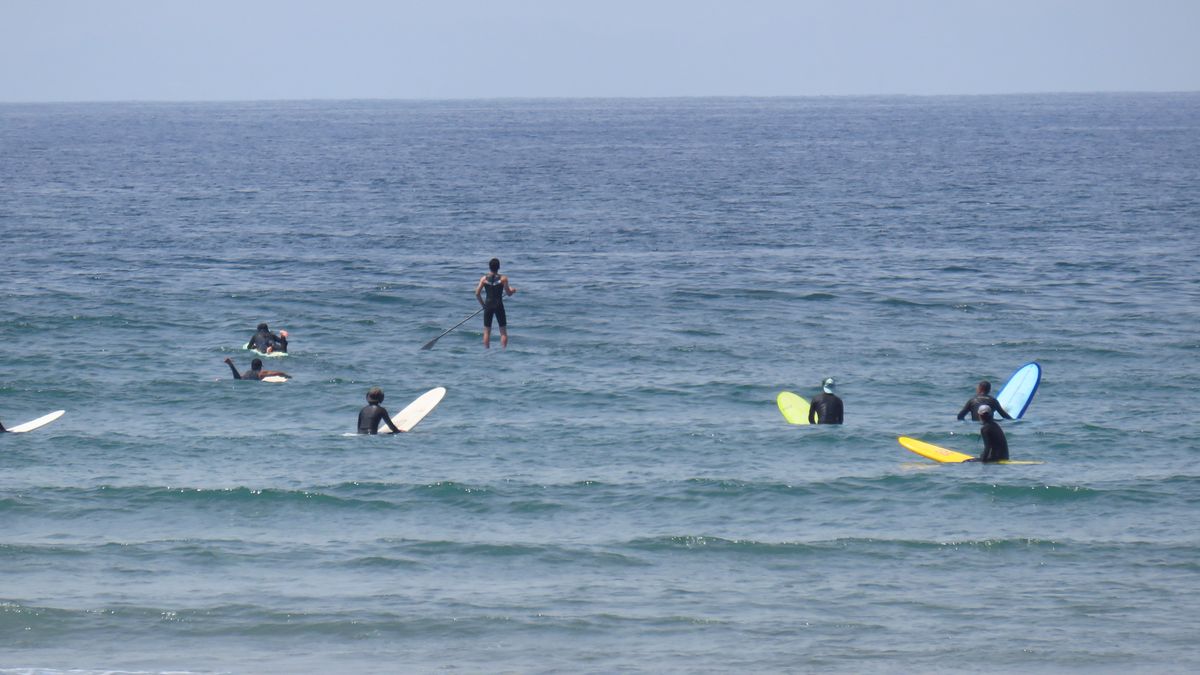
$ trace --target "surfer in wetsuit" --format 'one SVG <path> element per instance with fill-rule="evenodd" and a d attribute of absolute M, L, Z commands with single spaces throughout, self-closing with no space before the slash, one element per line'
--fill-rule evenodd
<path fill-rule="evenodd" d="M 251 363 L 251 370 L 245 373 L 239 373 L 231 358 L 226 357 L 223 361 L 231 368 L 235 380 L 250 380 L 259 381 L 266 377 L 275 376 L 290 378 L 290 375 L 282 371 L 262 370 L 262 360 L 258 358 L 254 358 Z"/>
<path fill-rule="evenodd" d="M 380 387 L 373 387 L 368 392 L 366 396 L 369 405 L 363 407 L 359 412 L 357 434 L 377 434 L 380 422 L 384 421 L 393 432 L 404 433 L 393 422 L 387 410 L 380 405 L 386 396 Z"/>
<path fill-rule="evenodd" d="M 260 323 L 257 327 L 257 332 L 250 339 L 246 346 L 247 349 L 252 349 L 265 354 L 278 352 L 283 353 L 287 353 L 287 331 L 281 330 L 278 336 L 270 332 L 267 323 Z"/>
<path fill-rule="evenodd" d="M 2 433 L 7 432 L 7 428 L 6 430 L 1 422 L 0 425 L 0 433 Z"/>
<path fill-rule="evenodd" d="M 843 424 L 843 415 L 844 409 L 842 400 L 833 393 L 835 383 L 833 377 L 826 377 L 822 383 L 823 392 L 811 400 L 807 421 L 811 424 Z"/>
<path fill-rule="evenodd" d="M 1009 459 L 1008 447 L 1006 437 L 999 424 L 994 421 L 991 407 L 985 404 L 980 406 L 974 411 L 982 423 L 980 431 L 983 439 L 984 449 L 978 460 L 985 463 L 996 462 Z"/>
<path fill-rule="evenodd" d="M 509 281 L 507 276 L 499 274 L 500 261 L 496 258 L 492 258 L 489 262 L 490 272 L 481 277 L 475 292 L 476 299 L 484 310 L 484 325 L 483 344 L 486 348 L 490 348 L 490 340 L 493 316 L 497 321 L 501 338 L 501 346 L 506 348 L 508 339 L 506 327 L 506 317 L 503 301 L 504 295 L 512 296 L 517 290 L 509 285 Z M 486 300 L 481 296 L 486 290 Z"/>
<path fill-rule="evenodd" d="M 999 413 L 1002 418 L 1009 419 L 1013 419 L 1009 413 L 1005 411 L 996 399 L 990 395 L 991 384 L 986 379 L 978 383 L 975 396 L 966 403 L 956 416 L 960 422 L 969 413 L 973 421 L 979 421 L 978 408 L 984 405 L 989 406 L 989 409 Z"/>

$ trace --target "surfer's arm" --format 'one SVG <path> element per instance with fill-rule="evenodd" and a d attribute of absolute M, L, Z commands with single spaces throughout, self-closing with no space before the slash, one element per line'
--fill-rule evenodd
<path fill-rule="evenodd" d="M 957 420 L 962 421 L 966 415 L 970 412 L 971 405 L 971 401 L 968 401 L 959 412 L 957 415 Z"/>
<path fill-rule="evenodd" d="M 404 433 L 404 431 L 398 428 L 393 422 L 389 414 L 385 410 L 383 413 L 383 419 L 391 430 L 395 433 Z"/>
<path fill-rule="evenodd" d="M 1012 420 L 1010 419 L 1014 419 L 1009 413 L 1000 406 L 998 402 L 997 403 L 995 410 L 1002 418 Z"/>
<path fill-rule="evenodd" d="M 505 293 L 509 296 L 511 296 L 517 292 L 517 288 L 509 286 L 509 281 L 507 276 L 502 276 L 503 284 Z"/>
<path fill-rule="evenodd" d="M 234 365 L 230 358 L 226 358 L 224 361 L 230 368 L 232 372 L 234 379 L 238 380 L 242 379 L 241 375 Z"/>
<path fill-rule="evenodd" d="M 484 304 L 482 298 L 482 293 L 484 286 L 485 281 L 485 277 L 481 277 L 480 281 L 479 281 L 475 290 L 475 296 L 480 306 L 484 308 Z"/>
<path fill-rule="evenodd" d="M 815 407 L 810 404 L 807 415 L 808 423 L 811 424 L 816 424 L 817 422 L 815 416 Z"/>

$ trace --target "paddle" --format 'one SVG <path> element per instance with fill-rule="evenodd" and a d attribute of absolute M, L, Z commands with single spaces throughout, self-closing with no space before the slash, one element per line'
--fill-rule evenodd
<path fill-rule="evenodd" d="M 430 350 L 438 340 L 480 313 L 485 308 L 481 307 L 480 308 L 454 326 L 448 329 L 441 334 L 431 340 L 421 347 L 422 350 Z"/>

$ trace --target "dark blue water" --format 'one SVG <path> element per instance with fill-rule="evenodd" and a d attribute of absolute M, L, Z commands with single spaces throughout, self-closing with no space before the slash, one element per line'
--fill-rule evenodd
<path fill-rule="evenodd" d="M 66 417 L 32 434 L 0 436 L 0 672 L 315 672 L 478 671 L 1186 672 L 1200 667 L 1199 360 L 1200 94 L 1015 97 L 0 105 L 0 345 L 0 420 L 9 426 L 64 407 Z M 977 454 L 976 426 L 953 418 L 980 378 L 1001 383 L 1019 364 L 1040 361 L 1045 379 L 1024 420 L 1004 424 L 1014 458 L 1045 460 L 1036 466 L 937 465 L 899 447 L 901 433 Z M 520 292 L 507 302 L 511 347 L 483 351 L 479 316 L 422 352 L 420 346 L 476 310 L 473 287 L 494 255 Z M 392 412 L 434 385 L 449 388 L 445 400 L 410 436 L 348 437 L 369 386 L 383 386 Z M 291 333 L 291 355 L 267 363 L 295 376 L 283 385 L 232 382 L 224 358 L 248 365 L 242 345 L 260 320 Z M 812 397 L 825 375 L 837 377 L 848 424 L 840 428 L 787 426 L 773 402 L 782 389 Z"/>

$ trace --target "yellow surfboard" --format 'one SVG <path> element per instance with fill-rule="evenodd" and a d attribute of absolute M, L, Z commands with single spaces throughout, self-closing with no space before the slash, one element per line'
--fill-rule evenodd
<path fill-rule="evenodd" d="M 897 441 L 905 448 L 915 453 L 932 460 L 943 463 L 960 463 L 975 459 L 973 456 L 938 446 L 910 437 L 900 436 Z M 1002 460 L 996 464 L 1041 464 L 1044 462 L 1033 460 Z"/>
<path fill-rule="evenodd" d="M 808 417 L 810 406 L 809 402 L 805 399 L 792 392 L 784 391 L 777 395 L 777 404 L 782 414 L 787 421 L 792 424 L 809 424 Z"/>

